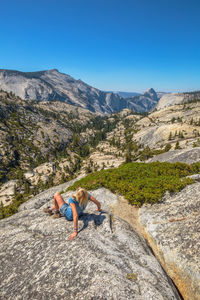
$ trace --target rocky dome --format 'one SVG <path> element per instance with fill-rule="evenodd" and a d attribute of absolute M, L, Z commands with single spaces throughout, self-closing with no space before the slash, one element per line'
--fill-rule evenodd
<path fill-rule="evenodd" d="M 157 94 L 153 88 L 150 88 L 146 90 L 143 94 L 143 96 L 145 96 L 151 98 L 153 100 L 158 100 Z"/>

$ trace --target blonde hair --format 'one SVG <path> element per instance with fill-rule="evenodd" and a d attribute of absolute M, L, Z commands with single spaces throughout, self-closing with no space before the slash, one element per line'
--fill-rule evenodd
<path fill-rule="evenodd" d="M 76 191 L 76 194 L 71 197 L 76 198 L 77 201 L 79 201 L 81 207 L 86 207 L 86 206 L 88 202 L 88 192 L 84 189 L 79 187 Z"/>

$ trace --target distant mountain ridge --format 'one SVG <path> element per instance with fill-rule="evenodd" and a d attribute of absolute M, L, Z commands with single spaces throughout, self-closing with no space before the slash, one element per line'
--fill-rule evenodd
<path fill-rule="evenodd" d="M 122 97 L 124 98 L 128 98 L 136 96 L 138 96 L 142 95 L 142 93 L 136 92 L 129 92 L 119 91 L 117 91 L 113 93 L 116 93 Z M 160 92 L 156 92 L 157 96 L 159 99 L 166 94 L 171 94 L 171 92 L 162 92 L 158 91 Z"/>
<path fill-rule="evenodd" d="M 141 95 L 141 93 L 133 92 L 129 92 L 117 91 L 116 93 L 120 96 L 124 98 L 129 98 L 135 96 Z"/>
<path fill-rule="evenodd" d="M 156 92 L 152 89 L 147 90 L 144 94 L 128 98 L 125 99 L 116 93 L 102 91 L 91 86 L 80 80 L 75 79 L 69 75 L 60 72 L 56 69 L 33 72 L 24 72 L 13 70 L 0 69 L 0 89 L 11 92 L 25 100 L 50 101 L 56 100 L 87 109 L 92 112 L 104 114 L 117 112 L 127 108 L 131 109 L 137 112 L 147 112 L 157 105 L 158 99 Z"/>
<path fill-rule="evenodd" d="M 148 88 L 143 94 L 136 96 L 131 97 L 126 99 L 130 104 L 131 102 L 132 109 L 137 112 L 148 112 L 152 110 L 157 104 L 159 100 L 157 94 L 153 88 Z"/>

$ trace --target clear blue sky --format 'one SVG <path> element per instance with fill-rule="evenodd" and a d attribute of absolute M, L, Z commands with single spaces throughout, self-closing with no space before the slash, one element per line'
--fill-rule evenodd
<path fill-rule="evenodd" d="M 150 87 L 160 91 L 184 91 L 200 89 L 200 0 L 195 0 L 0 0 L 1 15 L 0 20 L 0 68 L 13 69 L 24 71 L 32 71 L 56 68 L 60 71 L 69 74 L 77 79 L 81 79 L 91 85 L 103 90 L 142 91 Z"/>

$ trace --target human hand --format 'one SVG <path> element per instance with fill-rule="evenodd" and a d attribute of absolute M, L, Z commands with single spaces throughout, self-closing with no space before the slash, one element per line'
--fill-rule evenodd
<path fill-rule="evenodd" d="M 102 211 L 101 207 L 100 207 L 96 209 L 96 211 L 101 212 Z"/>
<path fill-rule="evenodd" d="M 69 237 L 70 242 L 73 238 L 74 239 L 77 235 L 77 232 L 73 232 Z"/>

